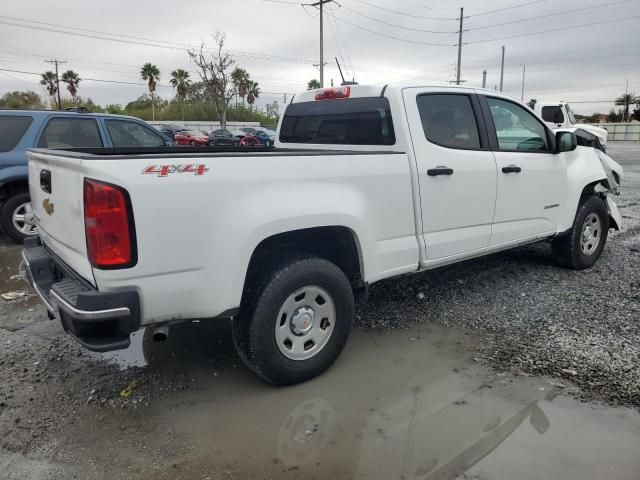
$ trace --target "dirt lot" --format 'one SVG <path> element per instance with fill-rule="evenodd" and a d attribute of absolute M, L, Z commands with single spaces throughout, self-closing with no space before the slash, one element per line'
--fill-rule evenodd
<path fill-rule="evenodd" d="M 580 479 L 640 479 L 640 144 L 613 143 L 609 153 L 626 167 L 622 195 L 616 199 L 625 220 L 625 230 L 611 237 L 601 261 L 590 271 L 574 272 L 557 268 L 549 259 L 548 245 L 540 244 L 432 272 L 374 285 L 369 304 L 358 309 L 358 326 L 343 356 L 329 372 L 315 380 L 295 387 L 277 388 L 264 384 L 245 369 L 233 351 L 228 323 L 197 322 L 174 328 L 167 344 L 154 344 L 143 331 L 136 334 L 127 351 L 101 355 L 85 351 L 63 333 L 57 322 L 48 321 L 40 304 L 30 292 L 19 269 L 19 248 L 0 239 L 0 293 L 13 293 L 16 298 L 0 302 L 0 477 L 12 479 L 71 479 L 357 478 Z"/>

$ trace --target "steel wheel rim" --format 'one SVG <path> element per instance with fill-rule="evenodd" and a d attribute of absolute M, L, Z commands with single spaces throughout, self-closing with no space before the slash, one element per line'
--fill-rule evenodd
<path fill-rule="evenodd" d="M 581 250 L 584 255 L 589 256 L 593 255 L 600 244 L 602 236 L 602 223 L 598 215 L 594 213 L 590 213 L 586 218 L 582 228 L 581 239 Z"/>
<path fill-rule="evenodd" d="M 332 335 L 335 327 L 336 315 L 336 310 L 334 301 L 326 290 L 317 286 L 306 286 L 295 291 L 283 303 L 275 320 L 275 338 L 279 351 L 286 357 L 295 361 L 300 361 L 312 358 L 324 349 Z"/>
<path fill-rule="evenodd" d="M 15 229 L 25 235 L 36 235 L 38 232 L 34 220 L 33 210 L 30 202 L 25 202 L 16 207 L 12 215 L 12 222 Z"/>

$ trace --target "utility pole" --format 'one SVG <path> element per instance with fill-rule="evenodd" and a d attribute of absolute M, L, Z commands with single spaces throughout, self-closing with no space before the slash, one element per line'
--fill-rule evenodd
<path fill-rule="evenodd" d="M 524 99 L 525 81 L 526 65 L 523 65 L 522 80 L 522 85 L 521 100 L 523 103 Z"/>
<path fill-rule="evenodd" d="M 52 60 L 47 60 L 45 61 L 46 63 L 55 64 L 56 85 L 57 91 L 57 98 L 58 110 L 62 109 L 61 108 L 61 98 L 60 93 L 59 76 L 58 65 L 61 64 L 68 63 L 65 61 L 60 61 L 56 59 Z"/>
<path fill-rule="evenodd" d="M 321 88 L 324 87 L 324 65 L 325 67 L 324 58 L 324 38 L 323 29 L 324 31 L 323 6 L 326 4 L 334 2 L 334 0 L 320 0 L 316 2 L 309 5 L 315 7 L 319 8 L 320 30 L 320 61 L 319 65 L 320 71 L 320 84 Z"/>
<path fill-rule="evenodd" d="M 627 116 L 629 102 L 628 93 L 628 89 L 629 81 L 630 80 L 626 79 L 625 98 L 625 107 L 623 113 L 623 121 L 626 123 L 628 120 L 628 114 Z"/>
<path fill-rule="evenodd" d="M 486 88 L 486 82 L 487 74 L 487 70 L 483 70 L 483 75 L 482 88 Z"/>
<path fill-rule="evenodd" d="M 462 49 L 462 44 L 463 22 L 463 8 L 460 8 L 459 29 L 458 55 L 457 60 L 457 67 L 456 84 L 460 86 L 461 80 L 461 71 Z"/>
<path fill-rule="evenodd" d="M 502 54 L 501 65 L 500 84 L 500 92 L 504 91 L 503 90 L 504 67 L 505 52 L 505 48 L 506 47 L 502 46 Z"/>

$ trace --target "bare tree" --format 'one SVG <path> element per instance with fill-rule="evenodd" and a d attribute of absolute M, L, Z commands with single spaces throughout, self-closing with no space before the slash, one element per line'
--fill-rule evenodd
<path fill-rule="evenodd" d="M 221 129 L 226 129 L 226 120 L 228 107 L 230 102 L 234 95 L 235 90 L 230 68 L 236 63 L 224 48 L 225 40 L 225 33 L 217 32 L 214 36 L 216 47 L 213 53 L 202 44 L 199 50 L 189 50 L 189 55 L 199 69 L 198 72 L 205 88 L 212 97 L 221 127 Z"/>

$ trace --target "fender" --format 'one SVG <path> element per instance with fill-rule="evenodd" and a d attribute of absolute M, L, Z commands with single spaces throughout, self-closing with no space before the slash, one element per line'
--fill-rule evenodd
<path fill-rule="evenodd" d="M 0 168 L 0 188 L 10 183 L 18 181 L 28 181 L 28 169 L 26 164 L 22 165 L 12 165 L 4 168 Z"/>
<path fill-rule="evenodd" d="M 367 201 L 357 192 L 344 185 L 330 184 L 321 185 L 309 183 L 305 185 L 295 185 L 285 191 L 275 186 L 251 196 L 243 205 L 241 216 L 247 226 L 251 226 L 251 230 L 240 237 L 245 239 L 241 251 L 246 252 L 238 258 L 243 263 L 233 272 L 232 289 L 232 298 L 241 298 L 251 257 L 253 253 L 260 243 L 268 238 L 278 234 L 310 228 L 332 226 L 345 227 L 351 231 L 361 257 L 363 280 L 368 281 L 377 269 L 376 255 L 370 251 L 376 240 L 369 238 L 360 219 L 367 218 Z M 291 202 L 292 197 L 303 201 Z M 265 197 L 270 200 L 265 204 Z"/>
<path fill-rule="evenodd" d="M 567 152 L 567 179 L 564 209 L 557 232 L 559 234 L 567 231 L 572 228 L 579 202 L 585 188 L 591 185 L 603 184 L 604 191 L 600 190 L 603 194 L 611 190 L 608 185 L 608 177 L 599 155 L 604 155 L 609 163 L 615 163 L 617 172 L 621 177 L 622 169 L 618 164 L 602 153 L 592 148 L 579 146 L 572 152 Z M 615 227 L 621 227 L 619 212 L 616 215 L 617 207 L 613 209 L 610 204 L 616 205 L 612 201 L 606 200 Z"/>

